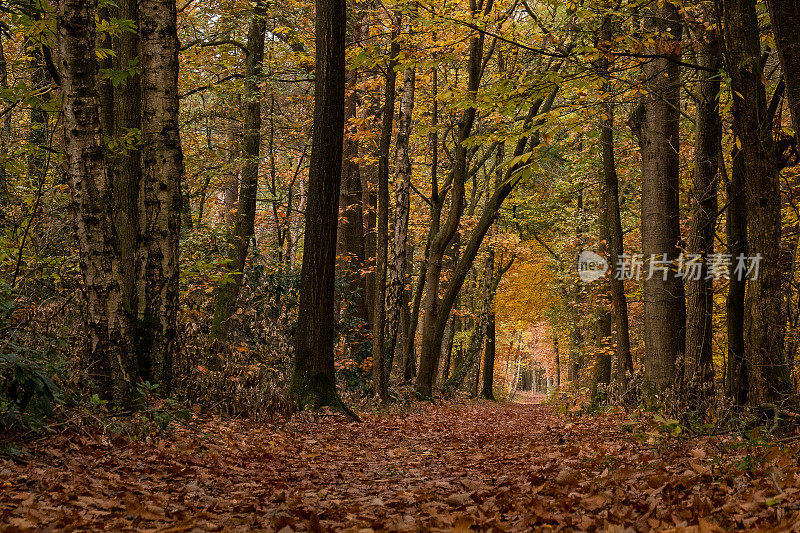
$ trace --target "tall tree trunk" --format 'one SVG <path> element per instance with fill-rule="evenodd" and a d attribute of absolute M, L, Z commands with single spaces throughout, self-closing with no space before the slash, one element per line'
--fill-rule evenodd
<path fill-rule="evenodd" d="M 496 350 L 496 319 L 495 314 L 492 310 L 488 318 L 483 370 L 483 376 L 481 392 L 481 397 L 494 401 L 495 397 L 493 391 L 494 369 Z"/>
<path fill-rule="evenodd" d="M 95 53 L 95 28 L 96 0 L 61 0 L 58 5 L 58 23 L 60 54 L 60 72 L 63 94 L 62 104 L 68 181 L 75 213 L 75 228 L 87 307 L 87 323 L 89 342 L 90 375 L 96 376 L 105 396 L 117 406 L 129 406 L 136 375 L 136 362 L 132 352 L 133 338 L 130 317 L 124 310 L 121 285 L 124 267 L 115 248 L 116 237 L 112 214 L 111 186 L 104 158 L 104 144 L 100 113 L 97 59 Z"/>
<path fill-rule="evenodd" d="M 471 134 L 476 114 L 476 108 L 470 105 L 463 112 L 458 124 L 453 165 L 453 176 L 450 194 L 450 207 L 446 221 L 441 228 L 432 226 L 426 277 L 426 291 L 423 306 L 425 312 L 422 330 L 423 334 L 420 358 L 420 364 L 415 389 L 422 398 L 431 398 L 432 388 L 438 366 L 443 329 L 454 300 L 449 305 L 442 318 L 438 295 L 444 252 L 457 230 L 464 208 L 465 183 L 467 176 L 467 149 L 465 142 Z M 484 33 L 471 38 L 468 68 L 468 93 L 476 95 L 481 78 L 484 42 Z M 485 13 L 490 11 L 494 0 L 486 0 Z M 473 4 L 473 16 L 478 16 L 480 8 Z"/>
<path fill-rule="evenodd" d="M 776 402 L 791 392 L 791 384 L 783 353 L 783 330 L 780 261 L 781 211 L 779 176 L 780 149 L 772 138 L 772 124 L 768 116 L 765 89 L 762 83 L 762 69 L 759 31 L 755 0 L 726 0 L 724 4 L 724 24 L 727 70 L 731 77 L 734 112 L 734 131 L 740 144 L 744 174 L 747 178 L 745 186 L 749 256 L 760 256 L 759 276 L 752 275 L 747 281 L 744 309 L 744 339 L 749 389 L 748 401 L 754 405 Z"/>
<path fill-rule="evenodd" d="M 640 124 L 632 124 L 639 139 L 642 162 L 642 200 L 641 205 L 642 249 L 652 277 L 644 282 L 645 351 L 644 355 L 645 381 L 654 393 L 672 387 L 675 381 L 676 363 L 685 346 L 685 307 L 683 283 L 671 266 L 680 254 L 679 171 L 679 138 L 680 76 L 678 48 L 682 31 L 680 19 L 675 5 L 667 1 L 661 4 L 653 4 L 646 10 L 644 30 L 654 35 L 655 42 L 649 52 L 660 57 L 647 61 L 643 67 L 647 92 L 641 109 Z"/>
<path fill-rule="evenodd" d="M 142 74 L 141 78 L 142 104 L 141 160 L 142 176 L 139 197 L 140 207 L 138 269 L 139 281 L 139 322 L 143 346 L 139 362 L 141 378 L 159 384 L 161 394 L 170 394 L 173 360 L 178 351 L 179 246 L 180 228 L 181 178 L 183 171 L 183 157 L 179 133 L 178 62 L 179 43 L 177 33 L 177 8 L 173 0 L 139 0 Z"/>
<path fill-rule="evenodd" d="M 795 137 L 800 136 L 800 41 L 797 37 L 797 32 L 800 27 L 800 4 L 793 0 L 771 0 L 767 3 L 770 8 L 772 27 L 776 46 L 780 60 L 782 73 L 785 84 Z"/>
<path fill-rule="evenodd" d="M 406 355 L 409 341 L 408 336 L 410 326 L 411 314 L 410 309 L 411 291 L 409 285 L 413 268 L 413 258 L 415 250 L 413 242 L 409 242 L 406 260 L 406 272 L 407 272 L 403 289 L 398 334 L 398 340 L 395 347 L 395 358 L 399 361 L 400 367 L 399 375 L 405 382 L 405 370 L 407 366 Z"/>
<path fill-rule="evenodd" d="M 29 115 L 29 126 L 28 139 L 30 152 L 27 159 L 28 186 L 35 190 L 40 188 L 46 177 L 46 159 L 44 154 L 48 144 L 48 114 L 41 102 L 31 104 Z M 29 64 L 32 89 L 38 92 L 43 92 L 51 83 L 50 75 L 46 69 L 41 45 L 30 41 L 26 41 L 26 47 L 30 56 Z"/>
<path fill-rule="evenodd" d="M 487 306 L 488 311 L 484 354 L 483 381 L 480 395 L 484 398 L 495 401 L 493 391 L 494 369 L 496 351 L 496 321 L 494 304 L 495 288 L 498 285 L 503 272 L 501 272 L 495 285 L 495 249 L 490 241 L 487 252 L 486 271 L 491 271 L 492 281 L 490 293 L 483 296 L 488 299 Z M 495 189 L 499 186 L 502 180 L 503 173 L 501 167 L 503 161 L 505 157 L 505 143 L 500 143 L 495 154 L 497 167 L 495 178 Z M 505 71 L 505 62 L 501 53 L 498 58 L 498 68 L 501 72 Z M 495 230 L 494 226 L 490 231 L 493 235 Z"/>
<path fill-rule="evenodd" d="M 567 379 L 570 383 L 578 380 L 584 348 L 584 337 L 581 328 L 581 319 L 583 315 L 583 287 L 580 279 L 576 275 L 572 288 L 573 294 L 572 298 L 571 327 Z M 579 251 L 584 244 L 583 219 L 584 215 L 583 210 L 583 183 L 578 192 L 577 201 L 575 235 Z M 574 263 L 577 269 L 577 256 Z"/>
<path fill-rule="evenodd" d="M 344 137 L 340 202 L 341 219 L 338 244 L 339 268 L 347 288 L 347 299 L 355 301 L 345 303 L 354 307 L 350 314 L 363 321 L 363 331 L 359 334 L 354 332 L 347 341 L 348 349 L 364 344 L 368 338 L 367 332 L 370 330 L 368 306 L 372 303 L 367 299 L 367 289 L 363 272 L 365 265 L 363 196 L 360 167 L 358 160 L 360 147 L 357 138 L 358 128 L 350 124 L 351 120 L 356 118 L 358 105 L 357 90 L 359 75 L 357 69 L 350 69 L 346 75 L 345 120 L 346 131 Z M 359 10 L 353 14 L 352 32 L 349 39 L 354 43 L 358 43 L 362 40 L 363 12 Z"/>
<path fill-rule="evenodd" d="M 431 156 L 431 167 L 430 171 L 431 179 L 431 230 L 426 245 L 413 298 L 408 336 L 409 342 L 406 351 L 406 366 L 404 377 L 406 381 L 410 381 L 416 374 L 416 335 L 419 323 L 421 305 L 427 277 L 431 240 L 438 230 L 441 213 L 441 206 L 438 188 L 438 108 L 437 94 L 438 90 L 438 69 L 435 65 L 431 70 L 431 130 L 428 137 Z M 413 361 L 414 369 L 409 367 Z"/>
<path fill-rule="evenodd" d="M 114 128 L 105 132 L 117 144 L 113 156 L 113 185 L 114 217 L 121 259 L 125 265 L 135 265 L 139 234 L 139 196 L 141 184 L 141 146 L 143 139 L 130 138 L 133 132 L 140 132 L 142 128 L 142 106 L 141 77 L 134 67 L 124 82 L 112 88 L 113 104 L 110 111 Z M 111 63 L 115 70 L 128 70 L 140 60 L 140 45 L 139 32 L 123 31 L 117 36 L 112 38 L 112 46 L 116 54 Z M 126 308 L 135 315 L 139 306 L 139 299 L 144 298 L 144 294 L 137 294 L 137 272 L 132 268 L 126 270 L 123 282 L 123 294 Z M 138 28 L 140 24 L 138 0 L 123 0 L 109 7 L 110 14 L 119 20 L 129 20 Z"/>
<path fill-rule="evenodd" d="M 601 121 L 600 141 L 602 152 L 603 171 L 602 176 L 602 199 L 603 219 L 607 229 L 607 253 L 611 272 L 609 278 L 615 333 L 616 351 L 615 381 L 622 388 L 633 375 L 633 367 L 630 344 L 629 323 L 627 301 L 623 279 L 618 273 L 618 258 L 623 252 L 623 238 L 619 200 L 619 183 L 615 158 L 614 130 L 615 112 L 613 98 L 603 103 L 604 116 Z M 612 17 L 605 16 L 600 34 L 601 46 L 607 48 L 612 46 L 614 31 Z M 612 91 L 609 72 L 610 62 L 603 59 L 600 68 L 601 74 L 604 78 L 604 91 L 608 93 Z"/>
<path fill-rule="evenodd" d="M 220 285 L 217 292 L 213 321 L 210 333 L 210 345 L 226 341 L 230 326 L 229 322 L 235 311 L 238 297 L 241 288 L 250 242 L 253 238 L 256 209 L 256 203 L 261 142 L 261 93 L 259 81 L 263 64 L 266 29 L 266 22 L 263 4 L 258 4 L 254 9 L 249 22 L 245 80 L 243 142 L 242 149 L 243 162 L 238 203 L 233 230 L 229 240 L 228 267 L 230 274 Z"/>
<path fill-rule="evenodd" d="M 374 280 L 374 307 L 372 327 L 372 341 L 373 381 L 374 393 L 384 401 L 388 401 L 388 377 L 386 369 L 386 361 L 390 353 L 387 341 L 385 312 L 388 247 L 389 189 L 389 154 L 393 127 L 396 93 L 396 75 L 395 68 L 399 51 L 398 35 L 399 33 L 400 15 L 396 14 L 393 22 L 389 58 L 386 69 L 386 77 L 382 115 L 382 123 L 378 159 L 378 177 L 376 255 L 376 266 Z"/>
<path fill-rule="evenodd" d="M 728 398 L 741 405 L 747 403 L 747 367 L 745 363 L 744 340 L 744 304 L 746 279 L 735 274 L 735 262 L 732 261 L 729 272 L 728 291 L 726 301 L 726 323 L 728 354 L 727 352 L 726 386 Z M 732 170 L 726 193 L 728 204 L 726 212 L 726 229 L 728 253 L 732 258 L 748 255 L 747 234 L 747 208 L 745 198 L 745 179 L 743 158 L 739 149 L 734 149 L 732 156 Z M 721 151 L 718 158 L 722 161 Z"/>
<path fill-rule="evenodd" d="M 316 41 L 314 122 L 305 219 L 306 224 L 294 364 L 290 392 L 299 405 L 317 407 L 324 405 L 344 407 L 336 391 L 334 361 L 334 296 L 338 207 L 341 180 L 344 121 L 345 71 L 346 5 L 345 0 L 316 0 L 315 37 Z"/>
<path fill-rule="evenodd" d="M 611 380 L 612 362 L 611 358 L 612 332 L 613 321 L 611 279 L 608 283 L 602 282 L 597 299 L 598 303 L 597 316 L 595 320 L 595 334 L 596 338 L 595 349 L 595 362 L 594 373 L 591 385 L 591 399 L 593 404 L 597 405 L 605 399 L 600 396 L 600 386 L 609 387 Z M 600 227 L 599 236 L 602 251 L 608 256 L 608 245 L 613 228 L 609 206 L 608 193 L 605 189 L 605 179 L 601 179 L 599 196 L 601 207 L 599 218 Z"/>
<path fill-rule="evenodd" d="M 3 119 L 0 125 L 0 152 L 2 159 L 0 162 L 0 204 L 4 210 L 8 200 L 9 185 L 8 182 L 9 178 L 6 168 L 6 158 L 10 156 L 9 152 L 11 127 L 11 112 L 9 111 Z M 3 36 L 0 34 L 0 89 L 8 89 L 8 75 L 7 64 L 3 42 Z"/>
<path fill-rule="evenodd" d="M 480 394 L 483 398 L 494 400 L 494 397 L 492 388 L 493 380 L 495 330 L 495 317 L 493 303 L 493 293 L 495 272 L 494 259 L 494 251 L 491 247 L 488 251 L 484 269 L 483 296 L 483 305 L 485 314 L 483 328 L 484 353 L 483 364 L 483 379 Z"/>
<path fill-rule="evenodd" d="M 228 149 L 226 159 L 227 174 L 222 186 L 223 220 L 229 231 L 231 231 L 235 224 L 236 214 L 236 208 L 239 198 L 240 169 L 237 162 L 240 150 L 240 144 L 238 138 L 242 135 L 236 122 L 231 121 L 227 128 L 226 137 L 226 142 Z"/>
<path fill-rule="evenodd" d="M 392 359 L 395 349 L 406 282 L 407 249 L 410 202 L 410 188 L 412 167 L 409 155 L 409 143 L 414 102 L 415 78 L 415 70 L 410 68 L 405 70 L 400 110 L 398 118 L 398 131 L 396 144 L 397 158 L 397 171 L 395 185 L 395 200 L 393 250 L 389 274 L 389 285 L 387 295 L 387 360 L 385 365 L 387 378 L 392 365 Z"/>
<path fill-rule="evenodd" d="M 722 129 L 718 108 L 718 96 L 720 89 L 720 78 L 717 72 L 721 65 L 718 38 L 714 33 L 709 33 L 697 59 L 698 64 L 708 69 L 699 72 L 695 126 L 694 179 L 692 190 L 692 212 L 688 245 L 688 254 L 699 256 L 701 268 L 687 276 L 686 309 L 686 355 L 684 380 L 688 387 L 689 400 L 694 403 L 694 407 L 701 409 L 714 393 L 714 370 L 712 357 L 713 279 L 708 275 L 709 255 L 713 253 L 716 226 L 718 167 Z"/>
<path fill-rule="evenodd" d="M 555 386 L 560 388 L 561 376 L 561 366 L 559 350 L 559 345 L 558 336 L 554 331 L 553 338 L 554 359 L 555 375 Z"/>

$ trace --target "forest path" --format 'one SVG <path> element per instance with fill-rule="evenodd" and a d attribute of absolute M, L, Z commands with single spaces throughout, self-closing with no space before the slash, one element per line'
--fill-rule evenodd
<path fill-rule="evenodd" d="M 785 494 L 777 497 L 767 462 L 748 472 L 718 461 L 720 443 L 663 437 L 654 445 L 634 436 L 648 427 L 626 423 L 623 415 L 585 416 L 571 420 L 545 405 L 475 401 L 464 404 L 415 404 L 396 414 L 365 415 L 363 424 L 346 423 L 338 414 L 296 420 L 281 426 L 209 419 L 182 423 L 166 438 L 150 442 L 114 440 L 98 435 L 57 436 L 35 444 L 35 458 L 25 465 L 0 458 L 0 531 L 56 530 L 165 531 L 283 531 L 456 530 L 528 531 L 550 526 L 556 529 L 621 531 L 620 525 L 642 530 L 700 526 L 699 531 L 716 531 L 715 523 L 727 528 L 771 526 L 783 518 L 797 526 L 799 471 L 796 458 L 780 464 L 776 480 Z"/>

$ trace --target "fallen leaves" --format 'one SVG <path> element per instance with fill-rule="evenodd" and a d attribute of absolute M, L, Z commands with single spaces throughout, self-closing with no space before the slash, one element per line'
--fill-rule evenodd
<path fill-rule="evenodd" d="M 12 532 L 44 529 L 184 531 L 427 531 L 524 531 L 542 528 L 617 531 L 665 530 L 711 532 L 735 528 L 791 528 L 800 524 L 800 466 L 795 455 L 779 449 L 755 469 L 741 470 L 732 458 L 721 456 L 722 442 L 712 439 L 670 438 L 669 446 L 654 446 L 634 437 L 630 421 L 618 415 L 573 418 L 558 416 L 547 406 L 476 402 L 465 404 L 420 405 L 401 415 L 366 416 L 364 424 L 352 424 L 331 415 L 319 421 L 298 419 L 281 427 L 210 419 L 182 423 L 168 438 L 151 444 L 109 439 L 103 436 L 56 436 L 35 446 L 35 459 L 26 465 L 0 460 L 0 530 Z"/>

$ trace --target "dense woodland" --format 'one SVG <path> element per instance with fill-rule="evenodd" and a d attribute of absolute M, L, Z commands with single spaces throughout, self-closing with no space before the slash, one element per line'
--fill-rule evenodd
<path fill-rule="evenodd" d="M 716 409 L 742 404 L 777 411 L 795 404 L 800 296 L 796 264 L 800 231 L 795 179 L 797 122 L 800 118 L 800 53 L 793 29 L 800 15 L 796 2 L 739 0 L 710 3 L 476 1 L 464 2 L 308 2 L 10 0 L 1 5 L 0 74 L 2 185 L 2 413 L 10 426 L 55 403 L 96 399 L 115 409 L 129 410 L 143 393 L 199 403 L 230 413 L 255 415 L 287 407 L 335 407 L 357 418 L 342 398 L 425 399 L 462 392 L 490 399 L 524 389 L 589 390 L 593 406 L 619 402 L 711 417 Z M 582 282 L 577 254 L 593 249 L 606 259 L 608 273 L 600 282 Z M 625 262 L 639 253 L 650 276 L 633 276 Z M 757 269 L 742 270 L 741 257 L 758 258 Z"/>
<path fill-rule="evenodd" d="M 0 0 L 0 482 L 0 523 L 19 531 L 35 528 L 209 530 L 456 530 L 605 529 L 627 524 L 640 530 L 690 526 L 699 531 L 772 526 L 791 517 L 796 528 L 800 474 L 796 460 L 800 334 L 800 151 L 800 4 L 795 0 L 441 0 Z M 357 485 L 345 492 L 341 475 Z"/>

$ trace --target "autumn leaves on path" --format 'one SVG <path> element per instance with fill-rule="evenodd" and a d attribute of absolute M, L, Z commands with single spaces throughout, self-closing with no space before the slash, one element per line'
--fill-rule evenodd
<path fill-rule="evenodd" d="M 720 453 L 731 448 L 720 440 L 675 438 L 643 423 L 626 422 L 624 415 L 571 418 L 556 415 L 552 407 L 533 404 L 474 402 L 466 404 L 414 405 L 401 414 L 365 415 L 363 424 L 351 424 L 333 415 L 293 421 L 280 427 L 209 420 L 184 423 L 168 437 L 153 443 L 113 441 L 103 436 L 58 436 L 34 446 L 34 457 L 26 464 L 0 459 L 0 531 L 43 529 L 187 531 L 295 531 L 362 530 L 521 531 L 551 527 L 560 530 L 639 530 L 696 527 L 701 531 L 747 527 L 772 527 L 782 520 L 787 532 L 797 520 L 799 469 L 791 454 L 757 457 L 743 447 L 738 459 L 719 460 Z"/>

